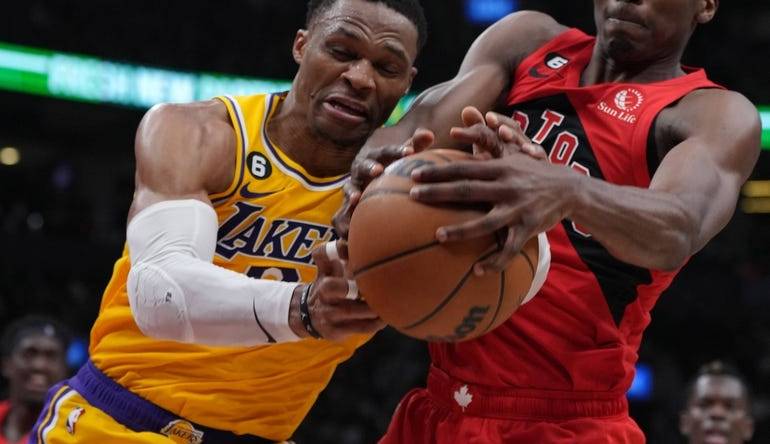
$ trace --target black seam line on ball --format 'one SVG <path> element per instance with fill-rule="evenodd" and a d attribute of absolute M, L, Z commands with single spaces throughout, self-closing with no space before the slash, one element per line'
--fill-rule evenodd
<path fill-rule="evenodd" d="M 498 298 L 498 302 L 493 316 L 486 328 L 483 330 L 482 334 L 486 333 L 491 328 L 500 312 L 504 297 L 505 293 L 505 281 L 506 279 L 505 274 L 505 270 L 500 272 L 500 284 Z"/>
<path fill-rule="evenodd" d="M 506 278 L 505 274 L 505 270 L 500 272 L 501 277 L 500 284 L 500 290 L 498 300 L 498 304 L 495 312 L 492 318 L 487 327 L 482 334 L 487 332 L 494 323 L 498 315 L 502 305 L 505 292 L 505 282 Z M 526 260 L 528 264 L 534 280 L 535 274 L 535 270 L 532 262 L 528 256 L 525 251 L 521 250 L 518 254 L 521 254 Z"/>
<path fill-rule="evenodd" d="M 408 250 L 404 251 L 398 253 L 374 262 L 360 269 L 353 272 L 353 277 L 354 279 L 358 276 L 370 270 L 386 263 L 409 255 L 414 254 L 419 252 L 433 247 L 439 245 L 439 241 L 435 240 L 427 244 L 421 245 Z"/>
<path fill-rule="evenodd" d="M 522 250 L 518 253 L 521 254 L 525 258 L 528 264 L 532 274 L 534 280 L 536 273 L 535 267 L 532 261 L 525 251 L 523 250 Z"/>
<path fill-rule="evenodd" d="M 475 264 L 486 259 L 499 251 L 497 248 L 483 255 L 472 264 L 471 265 L 460 281 L 445 299 L 431 312 L 421 319 L 412 324 L 399 328 L 404 329 L 411 329 L 429 320 L 439 312 L 447 304 L 452 300 L 463 286 L 472 273 Z"/>

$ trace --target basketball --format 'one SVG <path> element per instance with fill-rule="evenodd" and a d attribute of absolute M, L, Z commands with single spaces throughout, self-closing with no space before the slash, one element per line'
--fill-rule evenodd
<path fill-rule="evenodd" d="M 413 183 L 410 177 L 412 171 L 422 166 L 442 164 L 472 158 L 468 154 L 454 150 L 434 149 L 407 157 L 392 164 L 366 188 L 352 216 L 349 234 L 349 268 L 358 285 L 360 295 L 385 322 L 406 335 L 430 341 L 455 342 L 472 339 L 492 330 L 510 317 L 528 293 L 538 264 L 538 238 L 531 239 L 503 272 L 478 276 L 473 273 L 473 265 L 501 250 L 504 238 L 494 235 L 457 242 L 438 243 L 435 232 L 439 227 L 461 223 L 482 216 L 485 209 L 462 206 L 439 206 L 423 204 L 410 198 L 409 193 Z"/>

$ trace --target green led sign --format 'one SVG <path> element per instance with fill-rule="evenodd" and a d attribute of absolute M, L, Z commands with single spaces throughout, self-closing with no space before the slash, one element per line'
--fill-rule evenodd
<path fill-rule="evenodd" d="M 285 81 L 249 78 L 203 73 L 188 73 L 108 61 L 95 58 L 36 49 L 0 43 L 0 87 L 15 91 L 95 103 L 106 103 L 143 108 L 147 108 L 159 102 L 185 102 L 208 99 L 220 94 L 244 94 L 256 92 L 274 92 L 289 89 L 290 82 Z"/>
<path fill-rule="evenodd" d="M 0 88 L 13 91 L 84 102 L 119 105 L 146 109 L 157 103 L 168 102 L 179 103 L 204 100 L 223 94 L 244 95 L 259 92 L 275 92 L 290 89 L 291 81 L 240 77 L 207 73 L 189 73 L 103 60 L 97 58 L 0 43 Z M 411 94 L 400 101 L 388 123 L 393 124 L 405 113 L 415 96 Z"/>
<path fill-rule="evenodd" d="M 770 151 L 770 107 L 762 106 L 759 109 L 761 121 L 762 128 L 761 143 L 763 148 Z"/>
<path fill-rule="evenodd" d="M 78 101 L 143 108 L 148 108 L 157 103 L 166 102 L 187 102 L 205 100 L 222 94 L 242 95 L 260 92 L 275 92 L 290 89 L 291 82 L 283 80 L 262 79 L 206 73 L 190 73 L 104 60 L 97 58 L 9 44 L 0 43 L 0 89 Z M 770 107 L 759 107 L 762 124 L 762 146 L 770 151 Z M 410 95 L 400 101 L 387 123 L 392 124 L 402 117 L 416 96 Z"/>

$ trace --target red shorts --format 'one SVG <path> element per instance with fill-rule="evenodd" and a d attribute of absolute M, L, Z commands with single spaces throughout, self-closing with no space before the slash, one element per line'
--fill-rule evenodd
<path fill-rule="evenodd" d="M 428 378 L 428 389 L 415 389 L 406 395 L 395 412 L 390 425 L 380 444 L 409 444 L 448 443 L 477 444 L 502 443 L 547 444 L 644 444 L 646 440 L 638 426 L 628 414 L 626 397 L 602 393 L 553 392 L 501 389 L 467 384 L 454 380 L 441 370 L 431 368 Z"/>

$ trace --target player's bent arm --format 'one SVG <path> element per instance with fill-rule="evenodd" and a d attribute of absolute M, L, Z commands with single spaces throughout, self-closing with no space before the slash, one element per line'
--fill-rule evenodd
<path fill-rule="evenodd" d="M 674 269 L 682 265 L 688 257 L 697 252 L 729 222 L 735 208 L 740 188 L 750 174 L 759 156 L 761 125 L 755 107 L 738 93 L 716 90 L 702 90 L 687 96 L 678 106 L 675 131 L 680 132 L 682 141 L 669 151 L 662 161 L 648 189 L 614 186 L 589 178 L 579 178 L 575 201 L 569 217 L 584 227 L 616 257 L 629 263 L 647 268 L 665 270 Z"/>
<path fill-rule="evenodd" d="M 442 147 L 458 146 L 457 142 L 449 137 L 449 130 L 455 126 L 462 126 L 461 113 L 466 106 L 474 106 L 483 113 L 491 110 L 504 99 L 511 87 L 511 79 L 518 64 L 528 55 L 548 41 L 567 29 L 549 16 L 539 12 L 521 11 L 510 15 L 491 26 L 480 35 L 469 49 L 456 76 L 449 81 L 433 86 L 420 94 L 404 117 L 393 127 L 378 129 L 364 146 L 364 151 L 378 147 L 401 143 L 410 138 L 416 129 L 420 127 L 430 129 L 436 136 L 435 145 Z"/>
<path fill-rule="evenodd" d="M 135 150 L 137 160 L 136 189 L 129 217 L 127 239 L 132 266 L 128 276 L 127 289 L 130 304 L 136 323 L 144 334 L 161 339 L 212 345 L 250 345 L 299 339 L 289 324 L 290 303 L 297 284 L 252 279 L 212 264 L 218 227 L 217 217 L 208 198 L 209 194 L 225 190 L 232 179 L 236 142 L 223 104 L 212 101 L 188 105 L 163 105 L 150 110 L 138 128 Z"/>
<path fill-rule="evenodd" d="M 351 181 L 345 189 L 345 202 L 334 218 L 334 226 L 342 238 L 346 237 L 351 213 L 357 203 L 358 193 L 384 170 L 383 166 L 409 153 L 436 146 L 444 148 L 464 148 L 462 144 L 450 137 L 450 128 L 462 125 L 461 113 L 466 107 L 473 106 L 483 113 L 491 110 L 503 101 L 511 87 L 511 80 L 518 65 L 524 58 L 548 41 L 567 29 L 547 15 L 532 11 L 522 11 L 514 13 L 495 23 L 479 36 L 468 51 L 456 76 L 452 79 L 429 88 L 417 97 L 407 113 L 395 126 L 378 129 L 367 141 L 356 157 L 351 169 Z M 416 133 L 417 128 L 429 130 Z"/>
<path fill-rule="evenodd" d="M 159 201 L 138 213 L 128 225 L 127 238 L 132 266 L 128 276 L 127 289 L 130 305 L 137 325 L 144 334 L 160 339 L 209 345 L 249 346 L 258 344 L 299 340 L 289 323 L 290 306 L 293 294 L 298 284 L 255 279 L 212 264 L 219 222 L 212 207 L 196 199 Z"/>

